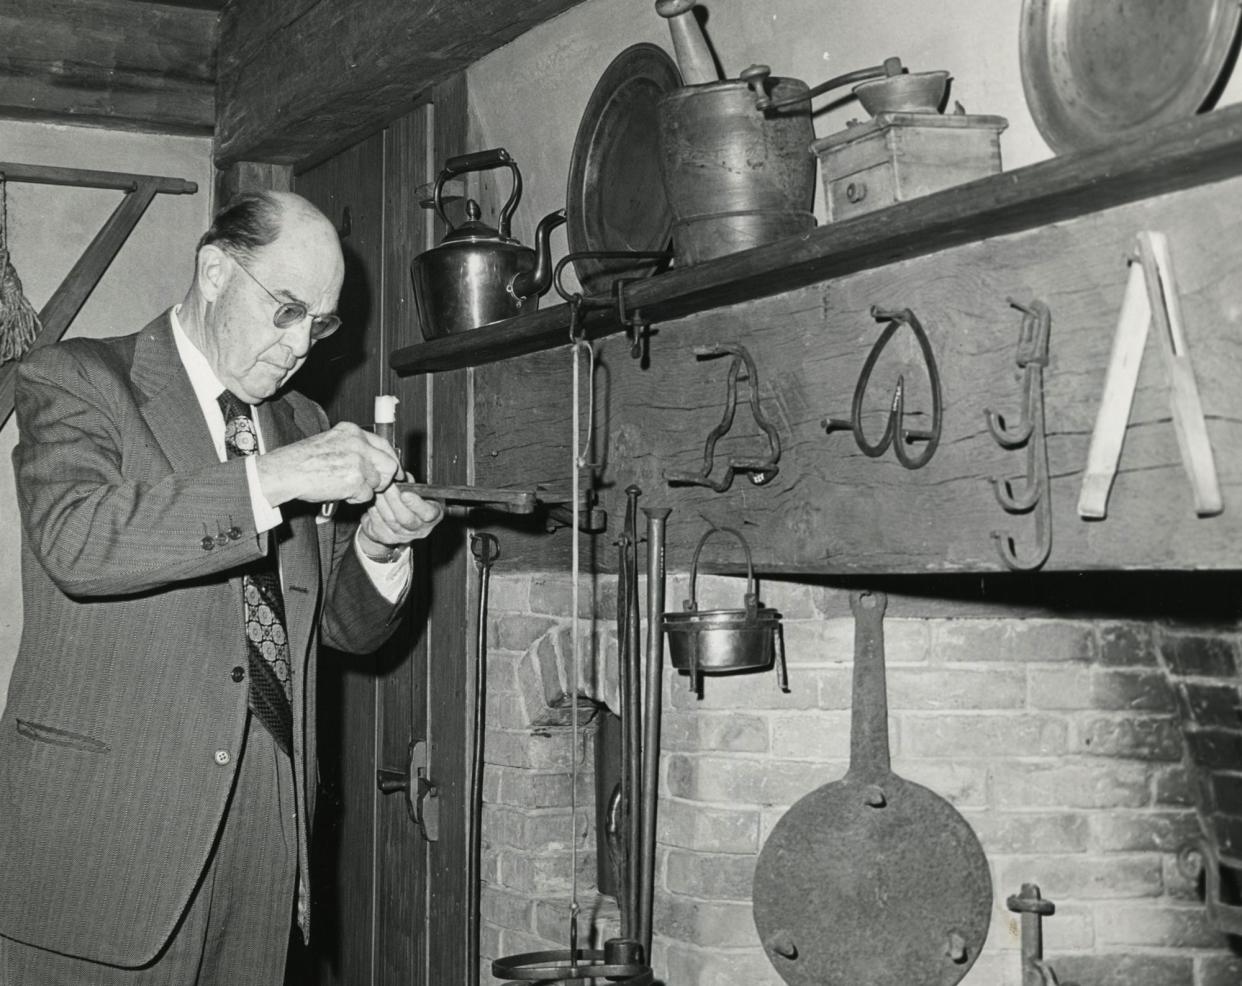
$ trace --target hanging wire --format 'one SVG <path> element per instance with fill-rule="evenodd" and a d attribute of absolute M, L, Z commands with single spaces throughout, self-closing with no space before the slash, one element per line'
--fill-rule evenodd
<path fill-rule="evenodd" d="M 5 179 L 0 175 L 0 363 L 20 358 L 31 346 L 41 330 L 41 325 L 37 314 L 24 294 L 20 279 L 10 260 L 7 239 L 7 192 Z"/>
<path fill-rule="evenodd" d="M 571 731 L 570 771 L 571 789 L 571 894 L 569 948 L 571 969 L 576 963 L 578 951 L 578 921 L 580 909 L 578 887 L 578 818 L 577 803 L 579 760 L 578 748 L 579 732 L 578 702 L 579 680 L 578 662 L 581 651 L 581 632 L 579 610 L 580 584 L 580 473 L 587 465 L 587 454 L 584 449 L 589 448 L 590 430 L 584 443 L 580 431 L 581 382 L 580 378 L 581 350 L 585 349 L 588 357 L 588 384 L 593 379 L 594 351 L 576 330 L 579 304 L 571 306 L 572 412 L 572 467 L 571 549 L 572 583 L 571 597 L 572 613 L 572 655 L 570 671 Z M 588 408 L 588 430 L 592 411 Z M 593 389 L 590 401 L 593 407 Z"/>

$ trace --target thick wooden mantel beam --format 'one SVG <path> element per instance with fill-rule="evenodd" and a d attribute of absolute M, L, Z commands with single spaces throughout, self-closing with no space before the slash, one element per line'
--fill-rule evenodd
<path fill-rule="evenodd" d="M 131 130 L 211 135 L 214 119 L 214 57 L 217 14 L 213 11 L 123 0 L 3 0 L 0 11 L 0 116 Z"/>
<path fill-rule="evenodd" d="M 293 164 L 320 159 L 333 150 L 348 146 L 417 103 L 429 87 L 581 0 L 269 0 L 259 3 L 232 0 L 222 12 L 218 67 L 216 164 L 223 167 L 240 160 Z"/>

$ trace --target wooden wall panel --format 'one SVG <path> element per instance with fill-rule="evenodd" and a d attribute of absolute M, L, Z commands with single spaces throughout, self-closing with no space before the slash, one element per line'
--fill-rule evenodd
<path fill-rule="evenodd" d="M 324 649 L 319 658 L 318 718 L 322 793 L 312 854 L 316 914 L 310 956 L 295 951 L 288 982 L 316 982 L 319 986 L 365 984 L 372 982 L 374 893 L 372 874 L 378 794 L 375 773 L 377 672 L 391 656 L 385 651 L 365 658 Z M 370 422 L 385 371 L 381 359 L 381 299 L 379 293 L 383 240 L 383 138 L 379 134 L 296 178 L 295 190 L 317 204 L 341 229 L 348 222 L 342 240 L 347 266 L 339 307 L 345 327 L 330 339 L 320 343 L 296 379 L 297 387 L 324 405 L 331 421 Z"/>
<path fill-rule="evenodd" d="M 431 765 L 441 790 L 441 839 L 429 853 L 429 889 L 426 930 L 429 943 L 429 984 L 469 983 L 466 971 L 466 889 L 467 851 L 466 826 L 468 731 L 469 725 L 467 687 L 472 644 L 468 618 L 469 557 L 465 524 L 449 517 L 440 527 L 432 541 L 432 609 L 427 630 L 429 671 L 426 704 Z M 469 426 L 469 370 L 438 375 L 431 380 L 428 481 L 459 486 L 467 483 L 471 441 Z M 444 159 L 467 150 L 467 86 L 462 72 L 436 88 L 434 143 L 437 169 Z M 433 236 L 437 241 L 443 232 L 437 228 Z"/>
<path fill-rule="evenodd" d="M 646 491 L 642 503 L 674 507 L 668 530 L 669 567 L 688 568 L 693 545 L 709 523 L 741 528 L 765 572 L 819 573 L 994 571 L 1002 568 L 991 533 L 1011 530 L 1022 554 L 1034 543 L 1033 520 L 1004 514 L 993 496 L 991 476 L 1021 476 L 1026 455 L 1001 449 L 985 431 L 985 408 L 1014 415 L 1020 397 L 1015 361 L 1020 316 L 1005 300 L 1042 299 L 1052 307 L 1051 364 L 1045 374 L 1053 514 L 1051 569 L 1238 567 L 1242 526 L 1242 391 L 1234 381 L 1242 361 L 1242 246 L 1233 234 L 1242 179 L 1166 195 L 1052 226 L 957 248 L 776 296 L 656 326 L 646 368 L 631 360 L 624 340 L 615 336 L 599 344 L 597 442 L 606 462 L 601 477 L 615 537 L 625 486 L 634 481 Z M 1076 502 L 1135 235 L 1140 229 L 1162 229 L 1170 237 L 1189 338 L 1226 503 L 1223 516 L 1197 519 L 1171 425 L 1158 348 L 1150 339 L 1107 521 L 1086 523 L 1076 516 Z M 847 431 L 826 436 L 819 422 L 826 416 L 848 417 L 855 380 L 881 326 L 868 315 L 870 305 L 913 309 L 929 332 L 943 375 L 945 413 L 942 446 L 926 469 L 907 471 L 889 453 L 878 459 L 864 457 Z M 567 348 L 476 369 L 478 484 L 566 483 L 568 467 L 570 366 Z M 758 488 L 739 475 L 729 493 L 666 486 L 664 472 L 700 468 L 705 437 L 722 417 L 728 360 L 695 361 L 693 348 L 719 342 L 745 344 L 757 363 L 763 412 L 778 426 L 784 446 L 779 477 Z M 864 407 L 867 432 L 874 441 L 897 373 L 905 373 L 908 410 L 928 409 L 926 378 L 911 337 L 903 329 L 876 369 Z M 570 540 L 563 532 L 513 540 L 502 567 L 566 566 Z M 734 426 L 717 454 L 758 455 L 767 449 L 745 405 L 746 385 L 742 383 Z M 736 553 L 724 539 L 714 539 L 703 554 L 706 567 L 736 567 Z"/>
<path fill-rule="evenodd" d="M 393 796 L 381 800 L 376 829 L 376 922 L 381 931 L 375 959 L 375 983 L 379 986 L 426 986 L 428 939 L 424 932 L 429 846 L 408 815 L 404 798 Z M 384 133 L 383 358 L 380 365 L 387 367 L 386 353 L 420 338 L 412 301 L 408 271 L 409 260 L 424 248 L 427 236 L 427 213 L 418 207 L 416 189 L 428 179 L 431 107 L 425 106 L 393 123 Z M 426 625 L 431 595 L 431 545 L 423 541 L 415 546 L 415 575 L 406 617 L 380 667 L 377 749 L 381 765 L 403 765 L 409 741 L 428 737 L 428 640 Z M 423 476 L 427 451 L 427 377 L 400 378 L 386 370 L 383 392 L 398 396 L 399 447 L 411 471 Z"/>

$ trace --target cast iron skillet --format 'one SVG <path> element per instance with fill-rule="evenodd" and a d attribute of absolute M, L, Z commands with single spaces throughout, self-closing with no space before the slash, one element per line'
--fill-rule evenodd
<path fill-rule="evenodd" d="M 980 954 L 988 929 L 993 890 L 986 859 L 974 831 L 950 803 L 927 788 L 898 776 L 890 770 L 883 633 L 886 594 L 854 591 L 850 603 L 856 620 L 850 767 L 844 777 L 804 795 L 777 823 L 759 856 L 754 883 L 754 918 L 763 946 L 776 969 L 791 986 L 949 986 L 959 982 Z"/>

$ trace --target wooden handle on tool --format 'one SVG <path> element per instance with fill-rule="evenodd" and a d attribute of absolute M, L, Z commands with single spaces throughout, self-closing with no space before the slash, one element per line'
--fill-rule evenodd
<path fill-rule="evenodd" d="M 1136 238 L 1141 264 L 1157 276 L 1147 276 L 1146 285 L 1152 316 L 1151 324 L 1163 353 L 1168 380 L 1170 404 L 1175 432 L 1185 471 L 1191 483 L 1195 511 L 1198 516 L 1210 516 L 1222 513 L 1223 503 L 1212 450 L 1208 436 L 1198 388 L 1185 337 L 1179 295 L 1174 278 L 1167 237 L 1163 233 L 1144 231 Z"/>
<path fill-rule="evenodd" d="M 685 85 L 696 85 L 720 81 L 715 61 L 694 13 L 695 0 L 656 0 L 655 7 L 657 13 L 668 21 L 676 59 Z"/>
<path fill-rule="evenodd" d="M 1131 266 L 1109 360 L 1102 397 L 1091 439 L 1077 507 L 1078 515 L 1084 519 L 1101 520 L 1106 517 L 1109 496 L 1115 478 L 1148 333 L 1150 309 L 1144 285 L 1144 274 L 1141 266 L 1136 263 Z"/>

